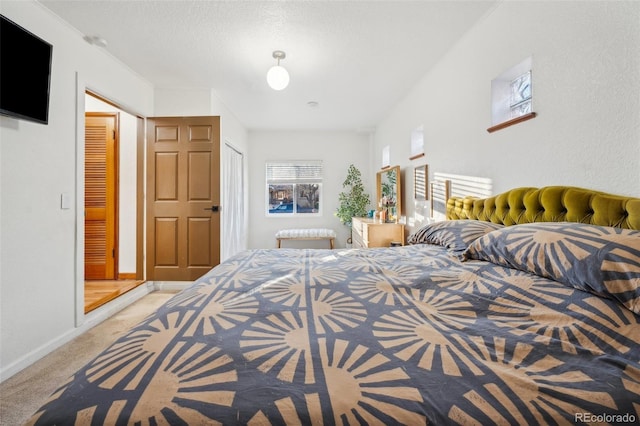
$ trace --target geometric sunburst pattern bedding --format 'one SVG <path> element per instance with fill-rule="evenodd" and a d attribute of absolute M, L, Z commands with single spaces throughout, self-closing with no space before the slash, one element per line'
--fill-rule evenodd
<path fill-rule="evenodd" d="M 463 260 L 445 248 L 424 243 L 410 246 L 379 249 L 343 250 L 272 249 L 246 251 L 219 265 L 143 321 L 63 384 L 31 419 L 29 424 L 279 424 L 554 424 L 579 423 L 584 420 L 640 419 L 640 317 L 613 299 L 587 292 L 531 273 L 478 260 Z"/>

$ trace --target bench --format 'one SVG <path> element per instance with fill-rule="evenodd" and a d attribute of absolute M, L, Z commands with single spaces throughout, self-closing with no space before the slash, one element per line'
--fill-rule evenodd
<path fill-rule="evenodd" d="M 306 228 L 304 229 L 286 229 L 280 230 L 276 233 L 277 247 L 281 249 L 281 244 L 282 240 L 329 240 L 330 248 L 333 249 L 336 236 L 335 231 L 331 229 L 319 228 Z"/>

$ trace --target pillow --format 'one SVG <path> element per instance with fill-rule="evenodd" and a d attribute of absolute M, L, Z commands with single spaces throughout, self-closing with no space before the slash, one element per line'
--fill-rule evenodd
<path fill-rule="evenodd" d="M 463 260 L 474 259 L 488 261 L 492 263 L 525 271 L 560 282 L 579 289 L 617 300 L 636 314 L 640 314 L 640 231 L 569 222 L 559 223 L 547 222 L 515 225 L 496 230 L 472 242 L 462 256 Z"/>
<path fill-rule="evenodd" d="M 503 225 L 490 222 L 471 220 L 449 220 L 431 223 L 421 228 L 409 236 L 407 240 L 408 244 L 431 244 L 443 246 L 453 251 L 464 251 L 469 245 L 473 241 L 491 231 L 502 228 Z"/>

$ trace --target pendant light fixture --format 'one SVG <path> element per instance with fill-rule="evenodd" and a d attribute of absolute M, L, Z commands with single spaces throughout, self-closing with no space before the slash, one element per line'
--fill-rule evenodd
<path fill-rule="evenodd" d="M 289 82 L 289 74 L 286 69 L 280 66 L 280 60 L 285 58 L 286 56 L 285 52 L 278 50 L 273 52 L 272 56 L 277 60 L 277 64 L 270 68 L 267 74 L 267 81 L 270 87 L 275 90 L 282 90 L 288 86 Z"/>

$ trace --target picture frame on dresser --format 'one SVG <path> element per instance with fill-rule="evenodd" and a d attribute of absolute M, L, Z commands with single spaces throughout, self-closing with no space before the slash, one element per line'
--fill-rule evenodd
<path fill-rule="evenodd" d="M 390 215 L 386 218 L 396 222 L 403 215 L 402 202 L 402 196 L 401 169 L 399 165 L 384 168 L 376 173 L 376 192 L 377 204 L 380 209 L 390 211 Z"/>

